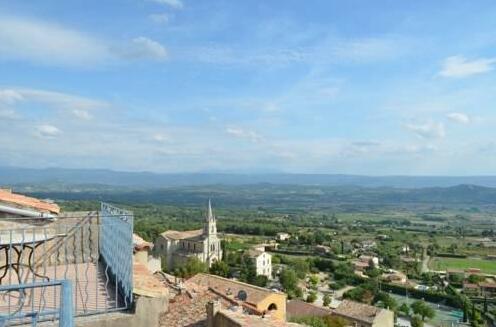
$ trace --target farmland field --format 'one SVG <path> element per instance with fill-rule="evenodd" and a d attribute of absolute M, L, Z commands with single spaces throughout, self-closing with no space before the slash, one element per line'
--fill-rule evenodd
<path fill-rule="evenodd" d="M 482 270 L 482 272 L 492 274 L 496 274 L 496 260 L 488 260 L 465 258 L 446 258 L 436 257 L 431 260 L 429 264 L 429 268 L 434 270 L 459 269 L 477 268 Z"/>

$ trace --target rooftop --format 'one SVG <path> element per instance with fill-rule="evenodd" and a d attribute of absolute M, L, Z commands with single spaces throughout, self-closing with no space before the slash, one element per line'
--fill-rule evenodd
<path fill-rule="evenodd" d="M 274 319 L 269 316 L 264 317 L 253 315 L 248 315 L 239 310 L 234 310 L 224 309 L 219 311 L 219 313 L 240 325 L 244 327 L 265 327 L 269 326 L 274 327 L 279 327 L 302 326 L 300 324 L 281 321 Z"/>
<path fill-rule="evenodd" d="M 317 316 L 321 317 L 331 315 L 332 311 L 331 310 L 314 305 L 301 300 L 295 299 L 297 300 L 292 300 L 288 301 L 286 306 L 287 314 L 289 318 L 295 317 L 310 316 Z"/>
<path fill-rule="evenodd" d="M 334 313 L 343 317 L 347 317 L 356 320 L 371 324 L 382 309 L 372 306 L 357 302 L 345 300 L 334 310 Z"/>
<path fill-rule="evenodd" d="M 246 292 L 247 296 L 244 302 L 255 305 L 262 301 L 272 294 L 277 294 L 284 295 L 286 294 L 255 286 L 241 282 L 213 275 L 205 274 L 201 273 L 194 276 L 185 282 L 188 283 L 192 283 L 209 288 L 221 294 L 227 295 L 230 294 L 236 297 L 240 291 Z"/>
<path fill-rule="evenodd" d="M 200 230 L 181 231 L 169 230 L 162 233 L 161 235 L 166 238 L 175 240 L 188 239 L 197 237 L 202 235 L 203 233 L 203 229 L 198 229 Z"/>
<path fill-rule="evenodd" d="M 163 297 L 168 296 L 168 288 L 162 284 L 160 280 L 151 273 L 145 265 L 135 262 L 133 265 L 133 283 L 134 281 L 133 292 L 136 294 L 149 297 Z"/>
<path fill-rule="evenodd" d="M 206 321 L 207 317 L 206 310 L 206 304 L 210 301 L 219 299 L 215 294 L 205 289 L 197 289 L 195 292 L 191 291 L 182 292 L 169 300 L 169 306 L 168 311 L 161 316 L 160 321 L 160 326 L 163 327 L 197 326 L 206 326 Z"/>
<path fill-rule="evenodd" d="M 257 257 L 263 254 L 264 253 L 266 252 L 264 251 L 263 251 L 255 249 L 248 249 L 250 250 L 246 251 L 247 255 L 251 257 Z"/>
<path fill-rule="evenodd" d="M 12 193 L 11 190 L 0 189 L 0 202 L 3 202 L 11 204 L 22 207 L 27 207 L 35 209 L 40 211 L 53 213 L 57 214 L 60 213 L 60 209 L 57 204 L 51 203 L 34 198 L 25 196 L 24 195 Z"/>
<path fill-rule="evenodd" d="M 133 233 L 133 242 L 134 250 L 137 251 L 149 250 L 153 248 L 153 244 L 149 242 L 146 241 L 138 235 Z"/>

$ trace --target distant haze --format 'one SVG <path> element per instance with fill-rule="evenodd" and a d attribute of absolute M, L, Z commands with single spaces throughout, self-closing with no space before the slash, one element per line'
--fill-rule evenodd
<path fill-rule="evenodd" d="M 370 176 L 331 174 L 302 174 L 268 173 L 239 174 L 233 173 L 205 173 L 161 174 L 145 172 L 121 172 L 109 170 L 87 170 L 52 168 L 48 169 L 32 169 L 5 167 L 0 169 L 0 186 L 19 185 L 37 185 L 48 184 L 77 185 L 94 184 L 146 188 L 160 188 L 182 186 L 207 185 L 245 185 L 265 183 L 274 184 L 303 185 L 379 187 L 415 188 L 434 187 L 447 187 L 466 184 L 490 187 L 496 187 L 496 176 Z"/>

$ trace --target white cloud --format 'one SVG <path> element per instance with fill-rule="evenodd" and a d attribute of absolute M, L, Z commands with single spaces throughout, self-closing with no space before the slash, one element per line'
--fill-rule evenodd
<path fill-rule="evenodd" d="M 7 89 L 1 90 L 0 88 L 0 101 L 1 103 L 10 104 L 14 104 L 14 103 L 22 100 L 23 99 L 22 95 L 18 92 L 14 91 L 16 90 Z"/>
<path fill-rule="evenodd" d="M 61 132 L 60 129 L 52 125 L 45 124 L 37 126 L 36 131 L 37 129 L 37 135 L 41 137 L 48 138 L 53 138 L 57 136 L 62 133 Z"/>
<path fill-rule="evenodd" d="M 257 143 L 263 140 L 262 136 L 257 133 L 253 131 L 244 129 L 237 127 L 229 127 L 227 128 L 226 129 L 226 133 L 235 137 L 249 140 L 252 142 Z"/>
<path fill-rule="evenodd" d="M 73 115 L 78 118 L 82 120 L 91 120 L 93 117 L 88 111 L 80 109 L 75 109 L 73 110 L 72 111 Z"/>
<path fill-rule="evenodd" d="M 108 48 L 101 41 L 88 35 L 70 29 L 66 27 L 37 20 L 24 18 L 0 16 L 0 59 L 9 60 L 25 60 L 44 64 L 65 65 L 85 65 L 103 61 L 109 56 Z"/>
<path fill-rule="evenodd" d="M 182 1 L 180 0 L 151 0 L 154 2 L 161 4 L 167 5 L 175 9 L 182 9 L 184 6 Z"/>
<path fill-rule="evenodd" d="M 334 56 L 341 59 L 350 60 L 363 61 L 380 60 L 394 57 L 407 46 L 404 41 L 390 38 L 364 38 L 362 39 L 338 40 L 333 41 L 331 47 Z"/>
<path fill-rule="evenodd" d="M 170 18 L 170 17 L 168 14 L 164 13 L 160 14 L 151 14 L 148 16 L 151 21 L 157 24 L 165 24 L 169 22 Z"/>
<path fill-rule="evenodd" d="M 138 59 L 163 60 L 167 59 L 167 51 L 163 45 L 158 42 L 143 36 L 139 36 L 141 37 L 134 38 L 130 44 L 119 53 L 124 58 L 133 60 Z"/>
<path fill-rule="evenodd" d="M 454 112 L 452 113 L 447 114 L 447 118 L 455 122 L 462 124 L 467 124 L 471 122 L 471 120 L 469 116 L 463 113 Z"/>
<path fill-rule="evenodd" d="M 152 139 L 156 142 L 161 143 L 165 143 L 169 141 L 171 139 L 168 136 L 162 133 L 157 133 L 153 135 Z"/>
<path fill-rule="evenodd" d="M 7 16 L 0 16 L 0 60 L 13 61 L 27 61 L 39 64 L 59 66 L 90 66 L 114 62 L 118 60 L 150 59 L 161 60 L 167 57 L 167 50 L 159 43 L 143 36 L 134 38 L 126 45 L 118 44 L 83 33 L 64 26 L 44 21 L 26 18 Z M 156 20 L 166 20 L 164 15 L 152 18 Z"/>
<path fill-rule="evenodd" d="M 88 98 L 65 93 L 37 89 L 23 88 L 17 88 L 13 89 L 6 89 L 4 90 L 0 89 L 0 94 L 8 92 L 11 94 L 16 94 L 15 99 L 22 100 L 25 102 L 37 102 L 47 104 L 55 107 L 59 109 L 70 110 L 76 115 L 78 114 L 85 115 L 81 112 L 90 110 L 109 107 L 109 104 L 105 102 Z M 76 110 L 80 111 L 77 113 L 73 112 Z"/>
<path fill-rule="evenodd" d="M 407 124 L 406 127 L 409 130 L 419 137 L 425 139 L 430 139 L 443 138 L 445 135 L 445 131 L 444 124 L 440 122 L 429 121 L 421 124 Z"/>
<path fill-rule="evenodd" d="M 482 58 L 478 59 L 470 60 L 462 56 L 453 56 L 445 59 L 443 63 L 442 68 L 439 74 L 444 77 L 466 77 L 472 75 L 485 73 L 493 70 L 496 62 L 496 58 Z"/>
<path fill-rule="evenodd" d="M 11 109 L 0 109 L 0 119 L 11 120 L 19 118 L 19 116 L 16 111 L 15 111 Z"/>

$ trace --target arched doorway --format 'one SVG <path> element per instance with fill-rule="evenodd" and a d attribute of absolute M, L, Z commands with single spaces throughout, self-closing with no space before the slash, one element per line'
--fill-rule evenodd
<path fill-rule="evenodd" d="M 269 305 L 268 310 L 269 311 L 273 311 L 277 310 L 277 305 L 274 303 L 273 303 Z"/>

